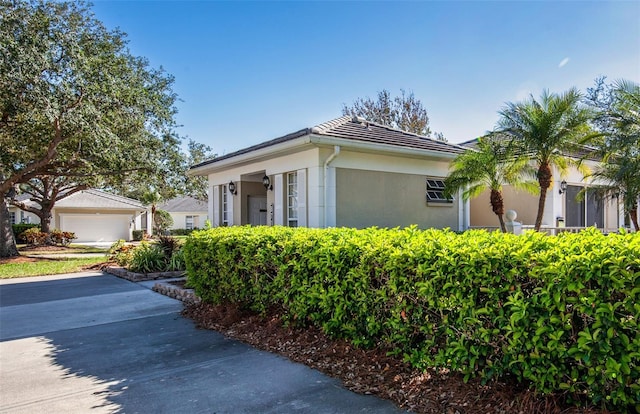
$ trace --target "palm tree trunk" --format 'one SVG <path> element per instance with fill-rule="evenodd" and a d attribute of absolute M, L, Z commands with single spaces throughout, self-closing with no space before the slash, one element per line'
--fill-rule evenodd
<path fill-rule="evenodd" d="M 490 196 L 490 204 L 491 202 L 493 212 L 497 215 L 499 220 L 501 229 L 503 233 L 507 232 L 503 217 L 504 211 L 504 201 L 501 192 L 492 188 Z"/>
<path fill-rule="evenodd" d="M 638 221 L 638 211 L 637 207 L 635 208 L 634 208 L 629 211 L 629 215 L 631 220 L 632 221 L 636 232 L 640 231 L 640 227 Z"/>
<path fill-rule="evenodd" d="M 538 205 L 538 209 L 535 223 L 534 227 L 535 231 L 539 231 L 541 226 L 546 202 L 546 198 L 548 189 L 551 185 L 552 175 L 550 166 L 548 162 L 545 162 L 540 164 L 537 174 L 537 176 L 540 188 L 540 193 Z"/>

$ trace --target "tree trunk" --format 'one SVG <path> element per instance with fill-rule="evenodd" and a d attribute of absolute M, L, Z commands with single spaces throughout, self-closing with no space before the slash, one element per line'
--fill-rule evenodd
<path fill-rule="evenodd" d="M 636 232 L 640 232 L 640 228 L 638 220 L 638 211 L 637 206 L 629 211 L 629 215 L 632 222 L 634 226 Z"/>
<path fill-rule="evenodd" d="M 551 169 L 547 161 L 539 166 L 537 176 L 540 188 L 540 192 L 537 215 L 534 227 L 535 231 L 539 231 L 542 223 L 542 219 L 544 214 L 544 210 L 546 202 L 547 191 L 551 184 L 552 176 Z"/>
<path fill-rule="evenodd" d="M 19 256 L 10 220 L 8 206 L 9 208 L 8 200 L 5 196 L 3 199 L 2 206 L 0 206 L 0 258 L 6 258 Z"/>
<path fill-rule="evenodd" d="M 40 228 L 41 232 L 49 234 L 51 230 L 50 226 L 51 226 L 52 215 L 51 212 L 51 208 L 47 209 L 46 210 L 44 206 L 42 206 L 42 208 L 38 213 L 41 222 L 40 223 Z"/>
<path fill-rule="evenodd" d="M 491 189 L 490 200 L 493 212 L 498 216 L 500 227 L 503 233 L 507 232 L 503 217 L 504 211 L 504 201 L 501 193 L 499 190 Z"/>

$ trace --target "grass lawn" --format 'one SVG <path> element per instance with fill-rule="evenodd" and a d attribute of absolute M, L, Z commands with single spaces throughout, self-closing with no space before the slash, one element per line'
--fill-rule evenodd
<path fill-rule="evenodd" d="M 20 258 L 8 261 L 0 264 L 0 279 L 4 279 L 55 274 L 73 273 L 85 270 L 89 266 L 99 263 L 105 262 L 105 257 L 69 258 L 56 260 L 34 259 L 20 257 Z"/>

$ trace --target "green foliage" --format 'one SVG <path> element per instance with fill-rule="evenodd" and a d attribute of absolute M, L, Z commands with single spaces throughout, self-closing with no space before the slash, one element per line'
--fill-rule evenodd
<path fill-rule="evenodd" d="M 544 394 L 558 392 L 577 403 L 588 403 L 621 410 L 640 404 L 640 234 L 630 233 L 603 235 L 594 230 L 551 237 L 533 231 L 520 236 L 474 230 L 459 234 L 447 230 L 389 229 L 295 229 L 280 227 L 229 227 L 194 232 L 187 240 L 184 251 L 189 283 L 200 297 L 211 303 L 234 302 L 259 312 L 278 306 L 289 324 L 318 326 L 332 336 L 346 339 L 358 346 L 384 345 L 416 367 L 445 367 L 461 373 L 467 378 L 478 377 L 485 379 L 510 377 Z"/>
<path fill-rule="evenodd" d="M 144 239 L 145 231 L 146 230 L 133 230 L 132 233 L 132 237 L 134 241 L 141 241 Z"/>
<path fill-rule="evenodd" d="M 168 230 L 173 224 L 173 220 L 171 216 L 167 211 L 157 209 L 154 214 L 154 229 L 157 234 L 161 234 Z"/>
<path fill-rule="evenodd" d="M 13 233 L 15 238 L 25 242 L 27 241 L 20 238 L 21 233 L 22 233 L 26 230 L 33 228 L 38 228 L 39 230 L 39 224 L 25 223 L 22 223 L 18 224 L 13 224 L 12 227 Z"/>
<path fill-rule="evenodd" d="M 108 260 L 112 262 L 115 261 L 119 266 L 127 267 L 131 261 L 133 249 L 136 248 L 132 245 L 126 244 L 125 240 L 121 239 L 111 245 L 108 251 Z"/>
<path fill-rule="evenodd" d="M 133 250 L 129 264 L 129 269 L 134 272 L 144 273 L 148 273 L 160 271 L 164 271 L 166 268 L 166 257 L 162 248 L 158 245 L 154 245 L 143 241 L 140 245 Z"/>

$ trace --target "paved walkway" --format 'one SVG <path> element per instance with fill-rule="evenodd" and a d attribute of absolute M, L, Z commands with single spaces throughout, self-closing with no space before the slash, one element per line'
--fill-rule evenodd
<path fill-rule="evenodd" d="M 143 286 L 101 273 L 78 274 L 19 279 L 0 280 L 0 413 L 292 413 L 397 413 L 402 412 L 389 402 L 370 396 L 359 395 L 342 388 L 339 382 L 307 367 L 224 337 L 216 332 L 196 329 L 191 321 L 180 316 L 181 303 L 151 291 Z"/>

